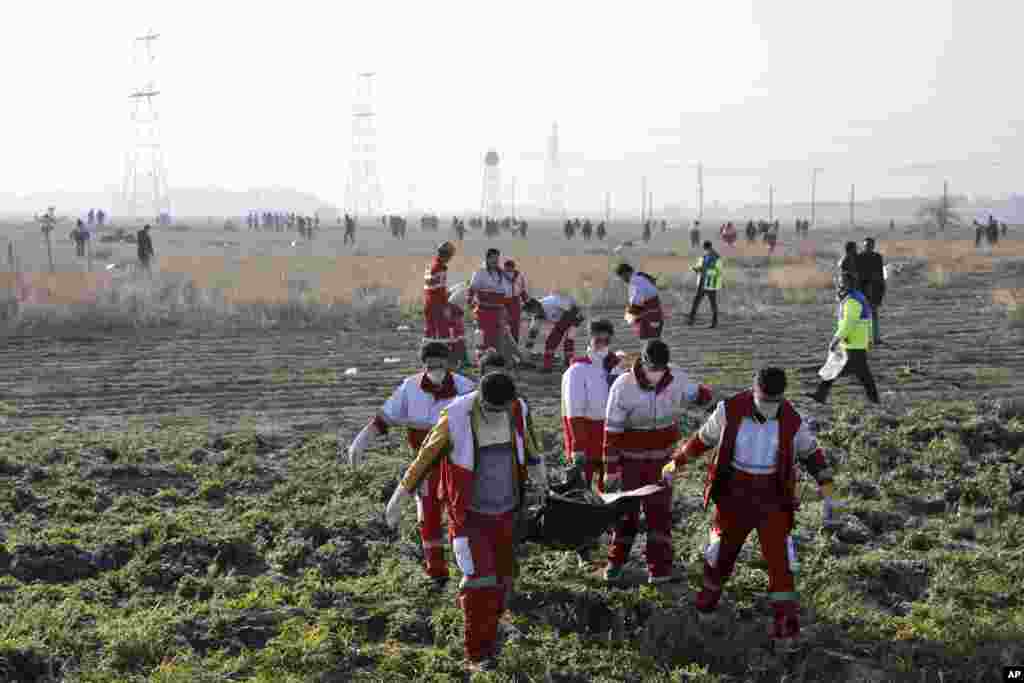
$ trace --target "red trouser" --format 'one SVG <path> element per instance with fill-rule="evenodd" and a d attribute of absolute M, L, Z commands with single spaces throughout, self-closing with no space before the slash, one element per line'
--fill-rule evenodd
<path fill-rule="evenodd" d="M 543 362 L 546 369 L 552 369 L 555 354 L 560 344 L 563 348 L 564 359 L 567 366 L 571 361 L 575 352 L 574 337 L 567 333 L 578 318 L 578 312 L 574 310 L 565 313 L 553 327 L 546 338 Z"/>
<path fill-rule="evenodd" d="M 515 511 L 493 516 L 469 510 L 463 532 L 468 539 L 475 572 L 462 578 L 457 602 L 464 612 L 465 629 L 464 636 L 465 658 L 471 661 L 478 661 L 493 656 L 496 652 L 497 630 L 500 618 L 505 609 L 506 592 L 511 588 L 515 571 L 514 549 Z"/>
<path fill-rule="evenodd" d="M 434 466 L 424 480 L 426 490 L 425 494 L 417 494 L 417 505 L 420 527 L 420 533 L 425 562 L 425 566 L 428 576 L 435 578 L 448 577 L 449 573 L 444 554 L 444 539 L 442 531 L 442 511 L 445 506 L 438 493 L 441 479 L 440 466 Z"/>
<path fill-rule="evenodd" d="M 507 305 L 506 313 L 511 335 L 518 345 L 520 338 L 521 314 L 521 299 L 514 299 Z"/>
<path fill-rule="evenodd" d="M 483 338 L 479 350 L 481 356 L 484 349 L 491 348 L 498 350 L 503 349 L 502 340 L 505 333 L 506 317 L 504 307 L 498 308 L 486 308 L 481 306 L 476 312 L 477 322 Z"/>
<path fill-rule="evenodd" d="M 574 438 L 569 418 L 563 417 L 563 423 L 564 451 L 570 460 L 574 452 L 582 452 L 585 458 L 584 475 L 588 486 L 593 480 L 595 475 L 599 475 L 602 471 L 602 457 L 605 420 L 577 419 L 580 423 L 576 429 L 583 434 L 580 439 Z M 601 476 L 598 476 L 598 485 L 602 486 Z"/>
<path fill-rule="evenodd" d="M 647 539 L 645 551 L 649 574 L 653 577 L 671 576 L 673 562 L 671 500 L 671 487 L 661 492 L 641 498 L 641 507 L 647 522 Z M 622 489 L 626 491 L 661 482 L 661 470 L 669 459 L 669 450 L 665 450 L 662 457 L 650 459 L 657 452 L 647 451 L 637 453 L 623 452 L 622 473 Z M 628 557 L 639 523 L 639 510 L 621 518 L 614 531 L 608 558 L 610 565 L 623 565 Z M 645 459 L 629 459 L 636 455 L 642 455 Z"/>
<path fill-rule="evenodd" d="M 785 539 L 792 529 L 793 513 L 787 509 L 778 491 L 777 475 L 751 475 L 741 471 L 734 471 L 726 492 L 716 505 L 713 525 L 720 530 L 721 543 L 715 568 L 704 562 L 704 594 L 714 599 L 715 604 L 725 581 L 733 574 L 736 560 L 747 537 L 753 529 L 757 530 L 763 556 L 768 565 L 769 585 L 769 600 L 777 607 L 789 611 L 794 610 L 798 600 L 795 590 L 794 578 L 789 567 Z"/>
<path fill-rule="evenodd" d="M 439 466 L 434 466 L 424 479 L 416 497 L 421 540 L 424 556 L 426 572 L 431 577 L 449 577 L 448 568 L 444 556 L 444 546 L 441 517 L 444 504 L 439 495 L 441 476 Z M 429 431 L 409 429 L 407 436 L 408 444 L 415 454 L 419 450 Z"/>
<path fill-rule="evenodd" d="M 661 337 L 663 326 L 663 313 L 659 304 L 655 307 L 645 310 L 642 316 L 638 317 L 632 325 L 634 332 L 639 339 L 643 340 L 657 338 Z"/>
<path fill-rule="evenodd" d="M 425 301 L 424 312 L 424 337 L 428 340 L 447 340 L 449 336 L 449 328 L 450 324 L 447 316 L 449 308 L 447 300 L 443 298 L 434 301 L 429 295 Z"/>
<path fill-rule="evenodd" d="M 467 361 L 466 353 L 467 349 L 465 338 L 465 318 L 463 310 L 459 307 L 453 304 L 449 304 L 450 317 L 449 324 L 449 337 L 453 339 L 451 343 L 451 351 L 453 359 L 462 362 Z"/>

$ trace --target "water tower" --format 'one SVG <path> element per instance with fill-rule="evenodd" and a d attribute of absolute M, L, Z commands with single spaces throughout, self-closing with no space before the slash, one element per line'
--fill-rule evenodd
<path fill-rule="evenodd" d="M 500 160 L 499 156 L 495 150 L 490 149 L 484 157 L 483 182 L 481 209 L 486 218 L 497 219 L 502 218 L 501 193 L 501 180 L 499 164 Z"/>

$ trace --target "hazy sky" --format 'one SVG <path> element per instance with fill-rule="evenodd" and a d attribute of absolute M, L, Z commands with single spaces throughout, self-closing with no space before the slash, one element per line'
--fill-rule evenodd
<path fill-rule="evenodd" d="M 641 174 L 648 174 L 656 204 L 676 199 L 694 203 L 694 164 L 705 161 L 706 200 L 766 198 L 773 181 L 778 202 L 808 199 L 810 168 L 820 165 L 819 198 L 844 199 L 855 181 L 859 197 L 941 192 L 943 177 L 959 192 L 999 194 L 1024 190 L 1024 103 L 1017 43 L 1024 24 L 1024 3 L 1014 0 L 718 0 L 711 2 L 479 1 L 192 1 L 58 0 L 8 3 L 0 46 L 5 94 L 0 133 L 0 191 L 97 190 L 120 183 L 131 132 L 129 113 L 134 38 L 151 27 L 163 36 L 156 42 L 163 140 L 171 186 L 290 186 L 343 202 L 351 138 L 351 101 L 356 71 L 376 70 L 380 176 L 390 206 L 404 209 L 412 184 L 416 205 L 437 210 L 478 205 L 483 154 L 490 145 L 500 151 L 505 179 L 517 176 L 520 197 L 543 181 L 545 139 L 554 120 L 559 122 L 564 165 L 570 166 L 572 208 L 602 204 L 605 190 L 619 209 L 638 207 Z"/>

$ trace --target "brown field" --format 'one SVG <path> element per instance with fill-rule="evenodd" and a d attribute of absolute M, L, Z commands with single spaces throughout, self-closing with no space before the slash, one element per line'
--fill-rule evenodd
<path fill-rule="evenodd" d="M 381 444 L 361 467 L 348 467 L 340 453 L 405 375 L 415 372 L 423 317 L 416 312 L 424 268 L 443 232 L 396 242 L 378 230 L 363 230 L 354 255 L 334 229 L 293 247 L 290 236 L 209 230 L 155 234 L 156 269 L 152 280 L 120 269 L 94 303 L 86 294 L 99 283 L 64 241 L 56 245 L 57 275 L 41 273 L 46 255 L 35 232 L 12 232 L 30 282 L 50 292 L 52 304 L 0 307 L 0 680 L 12 670 L 32 671 L 23 680 L 158 681 L 466 681 L 461 672 L 461 620 L 452 588 L 438 593 L 423 584 L 412 506 L 398 535 L 383 529 L 379 515 L 410 453 Z M 806 481 L 796 534 L 801 550 L 802 650 L 779 657 L 767 642 L 764 568 L 750 540 L 726 594 L 721 621 L 698 624 L 690 604 L 701 583 L 698 546 L 707 536 L 698 466 L 677 483 L 673 506 L 675 562 L 683 580 L 662 592 L 646 585 L 612 589 L 578 566 L 574 554 L 526 543 L 510 621 L 524 637 L 506 644 L 495 680 L 618 681 L 928 681 L 996 680 L 1000 662 L 1019 662 L 1024 652 L 1021 533 L 1024 510 L 1024 410 L 1016 404 L 1024 376 L 1024 242 L 1015 236 L 991 255 L 976 254 L 966 231 L 943 243 L 879 238 L 879 249 L 895 267 L 880 317 L 885 344 L 869 355 L 884 405 L 865 407 L 860 386 L 840 380 L 827 408 L 803 398 L 814 386 L 835 323 L 830 269 L 849 232 L 822 231 L 803 244 L 784 231 L 779 253 L 770 257 L 760 244 L 727 251 L 720 328 L 711 331 L 706 303 L 694 328 L 686 325 L 696 255 L 677 229 L 621 256 L 660 279 L 669 314 L 665 335 L 675 362 L 722 397 L 748 386 L 756 367 L 771 363 L 789 370 L 791 400 L 815 425 L 838 471 L 837 494 L 850 505 L 836 531 L 821 529 L 820 507 Z M 472 231 L 453 264 L 452 277 L 467 277 L 493 243 L 515 259 L 538 294 L 557 289 L 576 295 L 590 318 L 607 317 L 617 326 L 616 348 L 635 353 L 641 346 L 622 321 L 624 286 L 609 275 L 617 258 L 597 243 L 567 242 L 552 228 L 531 228 L 529 241 L 487 240 Z M 521 372 L 517 383 L 532 409 L 554 478 L 560 471 L 560 376 Z M 112 254 L 95 268 L 132 260 L 134 246 L 104 245 Z M 635 544 L 628 572 L 643 575 L 639 543 Z M 635 239 L 639 226 L 613 226 L 612 235 Z M 0 272 L 9 299 L 17 278 Z M 685 417 L 692 427 L 703 414 L 694 408 Z"/>

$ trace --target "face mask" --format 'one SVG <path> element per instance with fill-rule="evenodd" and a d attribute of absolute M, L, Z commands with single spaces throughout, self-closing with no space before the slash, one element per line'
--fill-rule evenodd
<path fill-rule="evenodd" d="M 609 348 L 607 344 L 599 344 L 591 343 L 588 347 L 588 354 L 595 358 L 605 359 L 609 352 Z"/>
<path fill-rule="evenodd" d="M 763 416 L 770 419 L 776 416 L 781 405 L 781 401 L 771 401 L 755 398 L 754 402 L 757 409 Z"/>
<path fill-rule="evenodd" d="M 504 412 L 505 408 L 502 406 L 495 406 L 485 402 L 481 402 L 481 406 L 482 410 L 486 413 L 493 414 Z"/>
<path fill-rule="evenodd" d="M 438 385 L 442 384 L 445 378 L 446 374 L 446 370 L 442 369 L 431 369 L 426 372 L 428 378 L 433 384 Z"/>
<path fill-rule="evenodd" d="M 666 370 L 645 370 L 645 374 L 648 380 L 651 385 L 657 385 L 665 375 Z"/>

